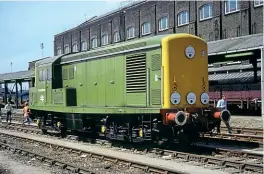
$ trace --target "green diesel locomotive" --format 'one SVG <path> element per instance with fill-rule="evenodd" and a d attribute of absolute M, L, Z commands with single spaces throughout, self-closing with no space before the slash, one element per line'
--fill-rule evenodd
<path fill-rule="evenodd" d="M 37 124 L 45 132 L 50 129 L 57 130 L 62 132 L 71 131 L 77 131 L 88 132 L 111 139 L 139 142 L 147 140 L 155 140 L 188 137 L 194 139 L 198 137 L 200 132 L 206 132 L 211 131 L 219 120 L 229 121 L 230 115 L 225 111 L 219 111 L 209 108 L 208 83 L 208 72 L 207 43 L 198 37 L 188 34 L 173 34 L 171 35 L 161 35 L 124 42 L 97 48 L 86 52 L 72 53 L 53 57 L 38 61 L 35 66 L 35 86 L 30 89 L 30 109 L 34 116 L 38 118 Z"/>

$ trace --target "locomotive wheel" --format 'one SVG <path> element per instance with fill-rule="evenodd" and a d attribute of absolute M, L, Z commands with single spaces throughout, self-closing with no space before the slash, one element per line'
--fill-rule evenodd
<path fill-rule="evenodd" d="M 43 135 L 47 134 L 47 130 L 45 129 L 40 129 L 42 130 L 42 134 L 45 134 Z"/>
<path fill-rule="evenodd" d="M 182 147 L 186 147 L 190 145 L 191 144 L 191 140 L 188 134 L 183 132 L 182 131 L 179 135 L 179 143 Z"/>
<path fill-rule="evenodd" d="M 66 137 L 67 133 L 67 128 L 66 127 L 62 127 L 60 131 L 62 131 L 60 133 L 62 137 Z"/>

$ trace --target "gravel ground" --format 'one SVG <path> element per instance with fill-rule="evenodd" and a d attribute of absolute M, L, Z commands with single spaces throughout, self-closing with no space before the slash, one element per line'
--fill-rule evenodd
<path fill-rule="evenodd" d="M 118 151 L 125 151 L 129 153 L 137 154 L 141 154 L 147 156 L 157 158 L 161 158 L 165 160 L 171 160 L 180 163 L 182 162 L 190 165 L 197 166 L 202 166 L 209 169 L 216 169 L 220 171 L 225 171 L 229 173 L 233 172 L 240 173 L 239 170 L 233 168 L 221 167 L 217 166 L 219 165 L 208 164 L 204 164 L 197 162 L 192 161 L 188 162 L 182 159 L 173 159 L 169 156 L 160 156 L 158 157 L 155 155 L 147 153 L 147 154 L 141 152 L 126 150 L 128 149 L 116 148 L 112 148 L 110 149 L 115 149 Z M 70 155 L 69 157 L 69 153 L 64 154 L 58 153 L 58 155 L 61 158 L 67 159 L 71 158 L 71 163 L 82 163 L 82 166 L 89 167 L 95 167 L 89 162 L 99 163 L 97 164 L 102 163 L 100 165 L 96 165 L 95 170 L 100 170 L 100 168 L 106 169 L 110 170 L 115 169 L 115 165 L 114 168 L 111 164 L 102 162 L 96 159 L 93 159 L 89 161 L 84 160 L 82 160 L 87 158 L 79 156 L 78 155 L 73 157 Z M 249 117 L 239 116 L 241 117 L 236 116 L 231 118 L 231 123 L 229 124 L 233 127 L 240 127 L 259 128 L 263 128 L 262 123 L 262 118 L 258 117 Z M 129 171 L 129 170 L 124 172 L 128 173 L 141 173 L 138 171 L 133 171 L 135 170 Z M 45 152 L 42 152 L 47 154 L 47 156 L 51 154 L 52 154 L 53 150 L 49 149 L 49 153 Z M 244 162 L 254 163 L 257 161 L 247 160 Z M 73 136 L 71 141 L 77 143 L 81 143 L 77 141 L 76 141 Z M 243 172 L 246 174 L 250 174 L 253 172 Z M 109 146 L 101 146 L 104 148 L 109 148 Z M 262 127 L 257 127 L 254 125 L 259 125 Z M 119 171 L 114 173 L 119 173 L 124 170 Z M 49 136 L 44 136 L 50 138 L 52 138 Z M 91 146 L 91 143 L 87 145 Z M 97 146 L 99 145 L 94 145 Z M 127 169 L 126 167 L 125 170 Z M 107 172 L 102 172 L 105 173 Z"/>
<path fill-rule="evenodd" d="M 77 147 L 75 148 L 93 152 L 95 152 L 101 154 L 107 153 L 108 154 L 112 156 L 117 156 L 125 159 L 129 157 L 132 161 L 136 161 L 140 162 L 145 163 L 145 159 L 146 160 L 152 164 L 155 165 L 159 166 L 168 167 L 174 170 L 178 170 L 187 172 L 191 172 L 204 174 L 208 173 L 209 174 L 217 172 L 218 174 L 225 173 L 229 173 L 216 169 L 218 170 L 212 169 L 214 170 L 208 169 L 205 164 L 206 169 L 203 166 L 203 164 L 195 165 L 194 166 L 191 162 L 189 163 L 184 160 L 181 161 L 176 159 L 175 161 L 171 160 L 163 160 L 167 157 L 162 157 L 162 158 L 157 156 L 154 158 L 147 157 L 147 155 L 137 155 L 132 151 L 127 153 L 119 151 L 126 151 L 126 149 L 115 150 L 111 148 L 103 148 L 97 145 L 90 145 L 87 143 L 78 142 L 78 143 L 74 142 L 74 143 L 68 140 L 67 141 L 63 140 L 59 140 L 59 139 L 54 137 L 44 138 L 45 136 L 34 135 L 30 133 L 28 135 L 14 131 L 10 131 L 6 132 L 5 130 L 1 130 L 1 132 L 5 132 L 8 134 L 17 134 L 15 135 L 21 134 L 19 135 L 23 137 L 25 136 L 30 137 L 33 139 L 50 142 L 51 141 L 56 144 L 63 144 L 66 146 L 73 147 Z M 138 173 L 140 172 L 134 171 L 130 173 Z M 117 173 L 123 173 L 121 171 Z M 102 172 L 105 173 L 107 172 Z"/>
<path fill-rule="evenodd" d="M 101 146 L 98 144 L 96 144 L 84 143 L 90 146 L 100 146 L 100 147 L 105 149 L 109 149 L 109 148 L 114 150 L 128 153 L 132 154 L 136 154 L 144 156 L 148 156 L 148 157 L 160 159 L 172 161 L 179 164 L 179 163 L 183 163 L 194 166 L 198 166 L 203 167 L 209 169 L 215 170 L 224 171 L 228 173 L 235 173 L 252 174 L 256 174 L 253 172 L 248 171 L 242 172 L 240 170 L 230 167 L 222 167 L 218 165 L 214 164 L 207 164 L 199 162 L 193 161 L 186 161 L 186 159 L 176 158 L 174 158 L 169 155 L 159 155 L 142 151 L 135 150 L 131 149 L 127 149 L 120 147 L 115 147 L 110 144 L 112 143 L 105 143 L 105 144 Z M 241 161 L 249 163 L 259 164 L 263 164 L 263 161 L 261 161 L 257 159 L 249 159 L 241 157 L 242 158 L 236 157 L 231 157 L 224 155 L 214 155 L 214 157 L 219 158 L 230 160 Z M 69 136 L 68 139 L 68 141 L 76 143 L 81 143 L 83 142 L 77 141 L 75 136 Z M 50 138 L 52 137 L 46 136 Z"/>
<path fill-rule="evenodd" d="M 0 174 L 12 174 L 9 169 L 4 168 L 6 167 L 0 166 Z"/>
<path fill-rule="evenodd" d="M 22 174 L 26 173 L 33 174 L 51 174 L 50 170 L 41 168 L 38 166 L 37 165 L 35 166 L 25 163 L 25 160 L 21 160 L 18 158 L 14 158 L 14 154 L 6 152 L 7 151 L 0 151 L 0 173 L 3 174 Z"/>
<path fill-rule="evenodd" d="M 263 130 L 263 121 L 262 117 L 255 117 L 251 116 L 253 117 L 241 116 L 233 116 L 235 117 L 231 117 L 230 122 L 230 126 L 233 127 L 251 128 L 256 128 L 260 129 L 262 128 Z M 225 125 L 222 121 L 221 126 L 222 126 L 226 127 L 225 126 Z"/>
<path fill-rule="evenodd" d="M 87 168 L 97 173 L 130 173 L 128 174 L 137 173 L 145 173 L 141 171 L 133 168 L 128 168 L 127 166 L 120 164 L 117 165 L 110 162 L 104 161 L 102 161 L 97 158 L 88 157 L 88 155 L 82 154 L 82 155 L 70 152 L 63 150 L 54 149 L 53 147 L 48 147 L 44 145 L 44 146 L 38 143 L 34 143 L 34 144 L 26 142 L 22 140 L 15 140 L 10 138 L 2 137 L 1 136 L 1 141 L 6 140 L 8 144 L 17 147 L 35 152 L 39 154 L 45 154 L 45 156 L 53 157 L 53 158 L 66 162 L 80 166 L 87 169 Z M 31 161 L 35 161 L 35 157 L 29 160 Z"/>

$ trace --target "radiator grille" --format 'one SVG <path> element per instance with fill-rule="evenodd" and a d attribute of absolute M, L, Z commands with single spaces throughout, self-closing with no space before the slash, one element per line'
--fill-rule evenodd
<path fill-rule="evenodd" d="M 151 101 L 152 105 L 160 105 L 161 103 L 161 90 L 159 89 L 152 89 L 151 94 Z"/>
<path fill-rule="evenodd" d="M 146 92 L 146 54 L 136 54 L 138 55 L 127 56 L 126 59 L 126 92 L 129 93 L 139 93 Z"/>
<path fill-rule="evenodd" d="M 160 54 L 154 54 L 156 55 L 152 55 L 151 59 L 151 63 L 152 71 L 160 70 L 161 66 L 161 59 Z"/>

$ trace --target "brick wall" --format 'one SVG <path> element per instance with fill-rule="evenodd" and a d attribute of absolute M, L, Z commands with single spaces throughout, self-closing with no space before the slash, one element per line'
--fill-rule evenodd
<path fill-rule="evenodd" d="M 70 48 L 72 52 L 72 44 L 77 43 L 78 47 L 78 51 L 81 51 L 81 43 L 86 41 L 88 49 L 91 49 L 91 38 L 97 38 L 97 45 L 101 46 L 101 38 L 104 34 L 108 34 L 108 42 L 109 44 L 113 43 L 113 39 L 114 32 L 120 32 L 120 41 L 124 41 L 127 40 L 127 36 L 126 32 L 129 27 L 135 27 L 135 39 L 159 34 L 178 33 L 189 33 L 194 34 L 208 41 L 218 40 L 228 38 L 237 37 L 251 34 L 260 33 L 263 31 L 263 6 L 254 7 L 254 1 L 240 1 L 239 7 L 238 11 L 226 14 L 225 11 L 225 1 L 170 1 L 149 1 L 147 2 L 141 2 L 135 5 L 125 8 L 103 17 L 83 24 L 77 27 L 56 35 L 54 38 L 54 54 L 57 55 L 57 49 L 62 47 L 62 53 L 64 53 L 64 47 L 69 44 Z M 205 4 L 210 4 L 212 7 L 212 15 L 209 19 L 200 20 L 200 10 Z M 187 11 L 189 15 L 189 23 L 179 26 L 178 25 L 178 14 L 183 11 Z M 159 19 L 163 17 L 168 17 L 168 29 L 159 32 Z M 142 35 L 142 25 L 146 22 L 150 22 L 151 33 L 146 35 Z"/>

